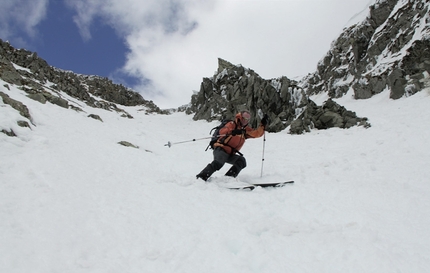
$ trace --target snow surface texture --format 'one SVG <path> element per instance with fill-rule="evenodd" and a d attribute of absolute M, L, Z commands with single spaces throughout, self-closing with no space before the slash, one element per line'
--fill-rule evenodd
<path fill-rule="evenodd" d="M 208 140 L 173 145 L 170 149 L 163 144 L 207 136 L 214 123 L 195 121 L 181 112 L 169 116 L 147 115 L 137 107 L 124 107 L 135 119 L 122 118 L 116 113 L 82 106 L 86 113 L 69 110 L 48 103 L 44 105 L 25 97 L 24 92 L 12 86 L 9 92 L 0 81 L 0 90 L 27 105 L 37 126 L 30 129 L 16 126 L 15 121 L 22 118 L 0 99 L 0 129 L 13 128 L 18 137 L 9 137 L 0 132 L 0 272 L 14 273 L 81 272 L 176 272 L 198 273 L 207 272 L 311 272 L 359 272 L 374 273 L 410 272 L 419 273 L 430 272 L 430 167 L 430 92 L 425 90 L 411 97 L 392 101 L 387 91 L 367 100 L 354 101 L 349 94 L 337 102 L 371 120 L 372 128 L 330 129 L 297 136 L 284 133 L 266 134 L 263 177 L 260 178 L 263 144 L 263 138 L 248 140 L 242 151 L 247 158 L 248 166 L 232 184 L 244 182 L 270 182 L 294 179 L 295 183 L 281 188 L 246 191 L 229 190 L 219 186 L 216 181 L 227 182 L 223 177 L 228 165 L 216 174 L 213 184 L 196 180 L 195 175 L 212 160 L 212 152 L 205 152 Z M 128 141 L 141 147 L 137 149 L 118 145 L 118 141 Z M 101 115 L 103 122 L 86 117 L 89 113 Z M 319 96 L 311 98 L 320 104 L 326 98 Z"/>

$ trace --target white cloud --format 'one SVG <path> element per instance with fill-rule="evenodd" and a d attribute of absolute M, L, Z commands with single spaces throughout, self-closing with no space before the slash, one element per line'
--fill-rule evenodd
<path fill-rule="evenodd" d="M 47 9 L 48 4 L 49 0 L 2 0 L 1 3 L 2 14 L 0 17 L 0 36 L 6 39 L 8 39 L 15 35 L 16 28 L 21 29 L 30 37 L 34 37 L 37 35 L 37 31 L 36 26 L 46 17 Z"/>
<path fill-rule="evenodd" d="M 163 32 L 162 24 L 148 29 L 144 27 L 128 33 L 127 40 L 130 50 L 124 70 L 138 76 L 144 76 L 152 80 L 152 84 L 138 87 L 145 95 L 161 106 L 178 106 L 189 102 L 192 91 L 199 89 L 202 78 L 212 76 L 217 67 L 217 58 L 221 57 L 236 64 L 242 64 L 253 69 L 264 78 L 274 78 L 284 75 L 290 78 L 312 72 L 316 69 L 317 62 L 324 56 L 331 44 L 351 17 L 365 7 L 368 0 L 352 0 L 347 3 L 343 0 L 309 1 L 264 1 L 260 0 L 236 1 L 215 1 L 210 10 L 203 6 L 196 6 L 188 11 L 190 21 L 195 20 L 198 24 L 194 30 L 186 35 L 182 35 L 180 31 L 172 33 Z"/>
<path fill-rule="evenodd" d="M 75 15 L 73 19 L 77 26 L 79 30 L 81 37 L 85 40 L 91 39 L 91 33 L 90 28 L 93 21 L 96 16 L 102 15 L 102 6 L 103 8 L 102 2 L 94 1 L 85 1 L 65 0 L 67 5 L 72 8 L 76 11 L 77 15 Z"/>
<path fill-rule="evenodd" d="M 127 57 L 127 62 L 123 69 L 125 73 L 144 79 L 150 79 L 151 83 L 134 87 L 142 91 L 145 99 L 153 99 L 159 104 L 158 100 L 172 101 L 183 104 L 189 101 L 192 89 L 198 89 L 202 77 L 206 75 L 200 70 L 195 58 L 201 56 L 205 57 L 207 49 L 202 48 L 202 43 L 196 35 L 200 22 L 205 20 L 203 15 L 211 14 L 211 9 L 215 6 L 213 1 L 194 0 L 172 1 L 149 0 L 145 1 L 131 0 L 118 1 L 112 0 L 108 1 L 94 0 L 90 2 L 71 0 L 67 3 L 78 12 L 74 19 L 79 28 L 83 38 L 88 40 L 91 36 L 90 31 L 91 24 L 95 17 L 99 17 L 112 26 L 119 34 L 123 36 L 130 50 Z M 216 69 L 216 57 L 212 57 L 211 71 Z M 194 82 L 194 88 L 190 84 L 190 80 Z M 202 62 L 200 66 L 207 65 Z"/>

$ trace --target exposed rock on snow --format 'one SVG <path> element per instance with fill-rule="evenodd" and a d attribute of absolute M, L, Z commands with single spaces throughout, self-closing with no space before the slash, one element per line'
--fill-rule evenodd
<path fill-rule="evenodd" d="M 323 92 L 327 92 L 329 96 L 335 98 L 344 96 L 352 87 L 355 99 L 366 99 L 387 89 L 390 90 L 390 97 L 394 99 L 414 94 L 424 88 L 423 80 L 430 69 L 430 28 L 429 1 L 423 0 L 410 1 L 400 0 L 380 0 L 371 6 L 367 18 L 363 21 L 347 28 L 333 43 L 331 48 L 324 58 L 319 62 L 316 72 L 306 77 L 301 84 L 308 94 L 315 94 Z"/>
<path fill-rule="evenodd" d="M 61 70 L 53 67 L 35 53 L 22 49 L 16 49 L 9 44 L 0 39 L 0 78 L 7 82 L 18 86 L 22 86 L 22 89 L 37 98 L 42 99 L 41 95 L 35 96 L 40 93 L 44 96 L 57 96 L 55 93 L 61 90 L 70 96 L 78 99 L 93 107 L 109 110 L 121 111 L 114 104 L 129 106 L 142 105 L 146 107 L 148 112 L 164 114 L 168 112 L 162 110 L 151 101 L 147 101 L 138 93 L 121 85 L 115 84 L 107 78 L 97 76 L 81 75 L 68 71 Z M 59 106 L 66 107 L 62 102 Z"/>
<path fill-rule="evenodd" d="M 322 106 L 318 106 L 308 97 L 303 89 L 298 86 L 296 81 L 283 77 L 277 79 L 265 80 L 252 70 L 239 65 L 234 65 L 223 59 L 219 59 L 218 70 L 212 78 L 204 78 L 199 92 L 193 95 L 190 106 L 187 110 L 188 114 L 195 113 L 194 120 L 203 119 L 209 121 L 228 118 L 232 119 L 237 112 L 246 109 L 250 111 L 253 118 L 251 124 L 255 128 L 261 120 L 257 112 L 261 111 L 269 115 L 271 121 L 266 130 L 273 132 L 279 132 L 291 125 L 289 132 L 293 134 L 299 134 L 310 131 L 310 129 L 325 129 L 334 127 L 347 128 L 357 125 L 364 125 L 368 127 L 367 118 L 358 118 L 354 112 L 348 111 L 339 105 L 335 107 L 328 107 L 336 104 L 330 100 Z"/>

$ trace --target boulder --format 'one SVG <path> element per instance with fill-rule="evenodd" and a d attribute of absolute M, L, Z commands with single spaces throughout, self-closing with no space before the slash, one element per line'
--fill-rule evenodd
<path fill-rule="evenodd" d="M 133 144 L 127 141 L 121 141 L 117 143 L 119 144 L 126 147 L 130 147 L 138 149 L 140 147 L 138 146 Z"/>
<path fill-rule="evenodd" d="M 32 119 L 29 111 L 26 105 L 25 105 L 21 102 L 18 101 L 11 98 L 6 94 L 0 91 L 0 96 L 2 99 L 4 103 L 9 105 L 13 108 L 18 111 L 20 115 L 30 120 L 31 121 Z"/>
<path fill-rule="evenodd" d="M 102 122 L 103 122 L 103 121 L 99 115 L 94 114 L 90 114 L 87 116 L 96 120 L 98 120 Z"/>

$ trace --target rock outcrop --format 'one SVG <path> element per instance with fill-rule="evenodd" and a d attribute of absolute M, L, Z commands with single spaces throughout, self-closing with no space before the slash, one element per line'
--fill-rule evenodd
<path fill-rule="evenodd" d="M 416 0 L 412 1 L 400 0 L 380 0 L 371 6 L 368 14 L 365 20 L 349 27 L 332 43 L 332 47 L 323 59 L 319 62 L 316 72 L 306 77 L 300 84 L 309 95 L 325 92 L 332 98 L 338 98 L 351 91 L 356 99 L 366 99 L 385 90 L 389 90 L 391 99 L 397 99 L 403 96 L 409 96 L 429 86 L 430 60 L 430 4 L 428 0 Z"/>
<path fill-rule="evenodd" d="M 346 128 L 356 125 L 370 126 L 365 118 L 360 118 L 350 111 L 330 100 L 322 106 L 318 106 L 308 97 L 303 89 L 298 86 L 296 81 L 283 77 L 267 80 L 263 79 L 255 72 L 240 65 L 234 65 L 223 59 L 218 59 L 218 70 L 212 78 L 204 78 L 199 92 L 193 95 L 190 106 L 186 110 L 188 114 L 194 113 L 194 120 L 203 119 L 209 121 L 227 119 L 232 119 L 237 112 L 246 109 L 250 111 L 252 116 L 251 126 L 256 127 L 260 121 L 260 113 L 268 113 L 271 123 L 265 128 L 271 132 L 278 132 L 290 126 L 290 133 L 300 134 L 313 128 L 320 129 L 325 129 L 333 127 Z"/>

